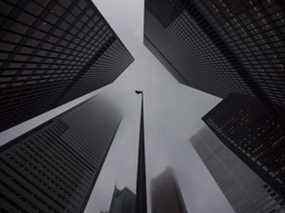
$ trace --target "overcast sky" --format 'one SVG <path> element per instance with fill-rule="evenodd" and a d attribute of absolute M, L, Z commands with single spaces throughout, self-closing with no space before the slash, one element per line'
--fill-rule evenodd
<path fill-rule="evenodd" d="M 170 166 L 174 169 L 186 203 L 189 213 L 210 213 L 214 212 L 225 213 L 233 212 L 229 204 L 217 186 L 188 140 L 204 125 L 200 118 L 221 100 L 218 98 L 183 85 L 178 83 L 143 45 L 143 18 L 144 0 L 93 0 L 96 5 L 135 58 L 135 62 L 128 68 L 112 86 L 104 91 L 115 102 L 121 106 L 124 111 L 124 118 L 101 174 L 97 182 L 85 212 L 90 213 L 98 213 L 102 210 L 108 210 L 110 200 L 115 183 L 119 188 L 126 186 L 135 191 L 138 134 L 140 98 L 134 94 L 134 89 L 143 89 L 145 93 L 145 124 L 146 144 L 147 178 L 148 183 L 154 177 L 163 171 L 166 166 Z"/>

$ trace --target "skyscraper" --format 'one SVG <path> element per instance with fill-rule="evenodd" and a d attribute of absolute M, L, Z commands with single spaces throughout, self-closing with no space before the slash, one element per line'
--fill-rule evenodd
<path fill-rule="evenodd" d="M 125 187 L 124 189 L 120 190 L 116 187 L 115 186 L 112 199 L 109 212 L 107 213 L 136 213 L 136 194 L 129 189 Z"/>
<path fill-rule="evenodd" d="M 219 0 L 146 0 L 144 41 L 146 45 L 169 69 L 179 81 L 190 86 L 215 95 L 224 98 L 230 93 L 239 93 L 257 96 L 266 105 L 274 111 L 279 112 L 284 116 L 285 90 L 285 77 L 284 73 L 285 65 L 285 57 L 284 53 L 285 47 L 284 38 L 285 9 L 283 1 L 266 0 L 262 1 L 254 0 Z"/>
<path fill-rule="evenodd" d="M 206 115 L 202 118 L 206 123 L 220 139 L 222 143 L 226 146 L 242 160 L 259 176 L 279 194 L 284 198 L 285 194 L 285 177 L 283 169 L 284 165 L 284 146 L 285 134 L 279 120 L 271 113 L 267 111 L 265 107 L 261 104 L 259 100 L 251 97 L 238 94 L 232 94 L 220 103 Z"/>
<path fill-rule="evenodd" d="M 280 196 L 253 171 L 229 149 L 221 142 L 209 128 L 204 127 L 193 136 L 190 141 L 222 191 L 232 206 L 236 213 L 251 213 L 255 212 L 262 213 L 266 213 L 270 212 L 281 213 L 285 212 L 284 201 Z"/>
<path fill-rule="evenodd" d="M 102 97 L 97 96 L 96 98 L 90 100 L 18 138 L 6 144 L 0 148 L 0 212 L 25 212 L 29 213 L 40 212 L 70 212 L 76 213 L 83 212 L 98 175 L 100 171 L 108 151 L 121 120 L 121 114 L 119 110 Z"/>
<path fill-rule="evenodd" d="M 167 168 L 158 176 L 151 180 L 151 205 L 152 213 L 187 213 L 187 212 L 183 198 L 178 184 L 176 181 L 173 170 L 171 168 Z"/>
<path fill-rule="evenodd" d="M 122 73 L 134 59 L 100 13 L 91 0 L 49 0 L 44 1 L 36 0 L 7 1 L 0 1 L 0 109 L 0 131 L 4 130 L 92 91 L 112 82 Z"/>

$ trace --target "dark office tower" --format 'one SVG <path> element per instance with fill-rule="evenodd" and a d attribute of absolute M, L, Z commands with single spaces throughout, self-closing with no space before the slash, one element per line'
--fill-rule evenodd
<path fill-rule="evenodd" d="M 112 199 L 110 209 L 108 213 L 136 213 L 136 207 L 135 209 L 136 201 L 136 195 L 132 191 L 127 188 L 125 188 L 121 190 L 115 187 L 114 190 Z"/>
<path fill-rule="evenodd" d="M 191 138 L 191 142 L 207 168 L 232 206 L 232 207 L 236 213 L 267 213 L 271 212 L 277 213 L 281 213 L 285 212 L 285 209 L 282 205 L 282 200 L 270 186 L 268 185 L 241 160 L 224 145 L 213 133 L 209 128 L 204 128 Z"/>
<path fill-rule="evenodd" d="M 1 119 L 0 126 L 0 131 L 6 129 L 58 106 L 99 88 L 114 81 L 126 68 L 133 60 L 133 58 L 92 2 L 91 0 L 19 0 L 15 1 L 1 0 L 0 5 L 0 114 Z"/>
<path fill-rule="evenodd" d="M 199 17 L 200 21 L 193 15 L 199 15 L 197 8 L 192 7 L 193 11 L 189 11 L 186 6 L 179 0 L 172 1 L 168 0 L 146 0 L 145 25 L 144 40 L 145 44 L 160 61 L 165 64 L 169 71 L 182 83 L 220 97 L 225 97 L 230 92 L 241 92 L 247 94 L 251 94 L 250 90 L 243 80 L 236 71 L 235 67 L 215 44 L 200 25 L 202 24 L 207 29 L 211 27 L 205 25 L 203 17 Z"/>
<path fill-rule="evenodd" d="M 48 213 L 53 212 L 63 212 L 78 213 L 83 212 L 112 141 L 121 120 L 120 111 L 110 104 L 103 97 L 98 97 L 87 102 L 42 125 L 34 130 L 5 145 L 0 148 L 0 212 L 18 212 L 29 213 L 44 212 Z"/>
<path fill-rule="evenodd" d="M 151 199 L 152 213 L 187 213 L 187 212 L 182 195 L 180 191 L 179 185 L 177 183 L 172 169 L 171 168 L 167 168 L 164 172 L 157 177 L 152 180 L 151 183 Z"/>
<path fill-rule="evenodd" d="M 193 87 L 224 98 L 228 94 L 232 92 L 255 95 L 270 107 L 276 105 L 276 110 L 285 105 L 285 77 L 284 73 L 285 65 L 285 45 L 284 41 L 285 9 L 283 1 L 275 0 L 181 0 L 146 0 L 145 23 L 145 43 L 152 51 L 169 69 L 181 82 Z"/>
<path fill-rule="evenodd" d="M 285 194 L 285 180 L 284 165 L 285 149 L 284 145 L 285 139 L 285 134 L 279 122 L 272 114 L 268 112 L 258 100 L 251 97 L 238 94 L 232 94 L 220 103 L 206 115 L 202 118 L 207 124 L 220 139 L 222 143 L 228 147 L 232 151 L 254 171 L 269 185 L 284 198 Z"/>

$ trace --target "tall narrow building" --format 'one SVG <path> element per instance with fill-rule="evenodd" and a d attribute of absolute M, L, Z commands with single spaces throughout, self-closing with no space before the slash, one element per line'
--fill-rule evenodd
<path fill-rule="evenodd" d="M 7 1 L 0 1 L 0 109 L 0 131 L 4 130 L 92 91 L 111 83 L 124 71 L 133 60 L 132 56 L 100 13 L 91 0 L 29 0 Z"/>
<path fill-rule="evenodd" d="M 242 160 L 260 177 L 281 196 L 285 199 L 285 191 L 284 156 L 284 151 L 285 133 L 278 119 L 264 108 L 260 101 L 251 97 L 238 94 L 232 94 L 227 98 L 225 99 L 207 114 L 202 118 L 206 123 L 220 139 L 222 143 L 226 146 Z"/>
<path fill-rule="evenodd" d="M 285 93 L 285 56 L 284 52 L 285 48 L 284 36 L 285 12 L 284 1 L 275 0 L 219 0 L 145 0 L 145 18 L 144 41 L 146 45 L 166 66 L 180 82 L 190 86 L 215 95 L 224 98 L 230 93 L 238 93 L 256 96 L 267 106 L 284 117 Z"/>
<path fill-rule="evenodd" d="M 284 201 L 268 184 L 253 171 L 244 162 L 222 143 L 210 129 L 206 127 L 204 127 L 195 134 L 190 140 L 193 146 L 216 182 L 236 213 L 267 213 L 272 212 L 277 213 L 281 213 L 285 212 Z"/>
<path fill-rule="evenodd" d="M 121 190 L 119 189 L 115 186 L 113 193 L 112 199 L 109 211 L 106 213 L 136 213 L 136 194 L 126 187 Z"/>
<path fill-rule="evenodd" d="M 0 212 L 24 212 L 29 213 L 44 212 L 48 213 L 53 212 L 64 213 L 62 212 L 78 213 L 83 212 L 109 149 L 121 120 L 121 114 L 119 110 L 102 97 L 98 97 L 90 100 L 18 138 L 0 147 Z"/>
<path fill-rule="evenodd" d="M 152 179 L 150 188 L 151 194 L 151 205 L 152 213 L 187 213 L 187 212 L 183 197 L 178 184 L 174 175 L 172 168 L 167 168 L 159 175 L 153 179 Z"/>

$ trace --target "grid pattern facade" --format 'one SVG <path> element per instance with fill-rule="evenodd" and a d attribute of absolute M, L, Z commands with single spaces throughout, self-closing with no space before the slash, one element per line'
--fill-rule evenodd
<path fill-rule="evenodd" d="M 103 110 L 109 115 L 104 115 L 102 109 L 98 111 L 97 120 L 92 120 L 96 106 L 92 105 L 87 106 L 85 105 L 70 112 L 43 125 L 29 133 L 7 144 L 0 148 L 0 212 L 20 212 L 27 213 L 44 212 L 48 213 L 53 212 L 72 212 L 76 213 L 83 212 L 91 192 L 117 129 L 121 118 L 107 107 Z M 86 117 L 87 113 L 91 119 L 86 119 L 79 122 L 83 129 L 80 129 L 77 117 Z M 83 134 L 83 131 L 93 133 Z"/>
<path fill-rule="evenodd" d="M 224 78 L 219 77 L 220 84 L 223 84 L 222 80 L 233 82 L 234 88 L 226 91 L 228 95 L 231 91 L 236 91 L 240 89 L 239 93 L 248 94 L 252 93 L 263 101 L 268 107 L 276 106 L 277 111 L 284 106 L 285 100 L 285 45 L 284 41 L 285 23 L 285 9 L 283 1 L 275 0 L 205 0 L 193 0 L 167 1 L 168 6 L 172 5 L 174 11 L 180 14 L 166 23 L 162 16 L 156 15 L 160 11 L 156 8 L 158 0 L 146 0 L 146 9 L 160 22 L 164 29 L 163 32 L 172 33 L 183 42 L 189 51 L 195 52 L 201 59 L 201 63 L 208 63 L 217 68 L 215 74 L 219 76 L 224 75 Z M 215 77 L 212 84 L 206 80 L 212 73 L 208 72 L 202 73 L 200 69 L 195 69 L 195 73 L 190 67 L 184 74 L 185 78 L 196 78 L 200 75 L 204 76 L 204 81 L 199 79 L 200 88 L 206 92 L 210 90 L 215 91 L 217 87 Z M 146 27 L 145 35 L 151 40 L 155 37 L 155 33 L 150 32 L 155 30 Z M 176 63 L 180 63 L 173 61 L 169 56 L 171 51 L 160 51 L 178 67 Z M 198 88 L 193 82 L 183 82 L 191 86 Z M 177 45 L 174 35 L 171 41 L 172 45 Z M 146 23 L 151 19 L 147 12 Z M 160 43 L 156 48 L 163 49 Z M 180 51 L 185 51 L 183 46 Z M 171 17 L 174 13 L 169 13 Z M 217 95 L 223 97 L 221 93 Z M 153 43 L 157 45 L 158 41 Z M 251 92 L 247 92 L 250 88 Z"/>
<path fill-rule="evenodd" d="M 45 1 L 35 0 L 17 0 L 13 1 L 3 0 L 0 4 L 0 106 L 0 130 L 3 130 L 73 99 L 99 88 L 113 81 L 133 60 L 130 54 L 90 0 L 49 0 Z M 94 64 L 103 57 L 106 61 L 105 53 L 111 46 L 113 51 L 120 51 L 120 55 L 107 53 L 109 57 L 99 72 L 94 68 Z M 88 82 L 88 77 L 98 75 L 92 78 L 86 89 L 84 83 Z M 109 68 L 109 60 L 111 64 L 117 63 L 118 67 Z"/>
<path fill-rule="evenodd" d="M 284 200 L 277 196 L 273 189 L 268 185 L 231 151 L 218 139 L 210 129 L 206 127 L 202 129 L 191 138 L 191 142 L 193 146 L 222 191 L 236 213 L 251 213 L 255 212 L 262 213 L 281 213 L 285 211 L 284 204 Z"/>
<path fill-rule="evenodd" d="M 230 149 L 240 158 L 279 194 L 284 198 L 285 192 L 285 176 L 283 168 L 285 162 L 284 147 L 285 137 L 283 129 L 278 120 L 264 108 L 263 108 L 261 103 L 251 97 L 246 97 L 242 95 L 232 94 L 218 105 L 206 115 L 202 118 L 207 124 L 227 147 Z"/>
<path fill-rule="evenodd" d="M 203 30 L 199 26 L 193 18 L 189 14 L 185 9 L 178 18 L 166 28 L 167 32 L 182 40 L 186 45 L 189 50 L 193 51 L 193 55 L 194 54 L 200 59 L 199 63 L 202 68 L 204 64 L 204 69 L 199 70 L 200 74 L 205 78 L 199 78 L 199 82 L 205 85 L 210 84 L 206 81 L 211 81 L 209 90 L 220 91 L 225 91 L 233 93 L 236 92 L 253 95 L 251 91 L 242 79 L 235 70 L 233 66 L 223 54 L 215 45 Z M 208 66 L 212 67 L 211 71 L 207 68 Z"/>
<path fill-rule="evenodd" d="M 69 100 L 74 96 L 79 96 L 93 90 L 94 87 L 98 88 L 103 86 L 109 83 L 114 79 L 121 74 L 122 70 L 125 70 L 130 61 L 130 56 L 125 52 L 126 50 L 122 48 L 121 42 L 119 40 L 115 40 L 105 52 L 101 56 L 94 64 L 90 65 L 87 71 L 83 74 L 79 80 L 74 82 L 69 88 L 67 93 L 59 100 L 59 103 L 63 103 Z"/>
<path fill-rule="evenodd" d="M 285 16 L 284 3 L 270 0 L 262 1 L 254 0 L 230 1 L 226 0 L 218 1 L 213 0 L 207 1 L 195 1 L 197 6 L 209 22 L 216 30 L 219 35 L 226 43 L 228 47 L 242 64 L 247 73 L 244 77 L 250 78 L 254 85 L 249 85 L 255 90 L 261 95 L 273 103 L 280 105 L 285 104 L 285 77 L 284 73 L 285 69 L 285 45 L 283 37 L 285 30 Z"/>

